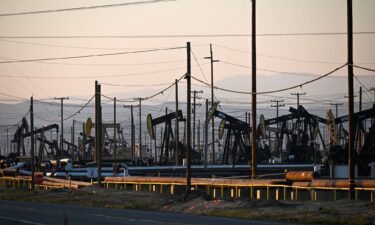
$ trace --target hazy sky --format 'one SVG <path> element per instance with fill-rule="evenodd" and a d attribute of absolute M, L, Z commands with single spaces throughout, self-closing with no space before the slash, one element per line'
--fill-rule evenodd
<path fill-rule="evenodd" d="M 251 41 L 250 37 L 163 38 L 101 38 L 71 39 L 54 38 L 46 39 L 8 38 L 12 36 L 101 36 L 211 34 L 251 34 L 251 0 L 177 0 L 168 2 L 110 8 L 39 14 L 0 17 L 0 56 L 2 62 L 8 59 L 35 59 L 135 51 L 153 48 L 162 48 L 184 46 L 188 40 L 192 43 L 194 53 L 205 75 L 209 80 L 210 68 L 204 57 L 209 55 L 209 44 L 213 43 L 214 57 L 223 62 L 215 64 L 215 81 L 226 79 L 232 76 L 250 74 L 251 58 L 250 51 Z M 113 56 L 25 63 L 0 63 L 0 94 L 4 100 L 6 94 L 20 98 L 28 98 L 33 94 L 35 98 L 47 98 L 63 96 L 84 96 L 89 97 L 93 95 L 95 79 L 102 83 L 132 85 L 152 85 L 170 83 L 185 73 L 186 49 Z M 346 35 L 328 35 L 326 36 L 273 36 L 257 38 L 258 66 L 261 70 L 257 74 L 272 76 L 284 76 L 281 74 L 267 71 L 321 75 L 345 63 L 346 59 Z M 257 34 L 346 32 L 346 0 L 263 0 L 257 2 Z M 121 3 L 133 1 L 107 1 L 7 0 L 1 0 L 0 5 L 0 14 Z M 359 32 L 375 31 L 375 0 L 354 0 L 354 31 Z M 354 60 L 355 64 L 375 68 L 375 33 L 354 36 Z M 103 93 L 112 97 L 116 94 L 139 90 L 149 89 L 150 87 L 117 87 L 102 85 Z M 193 75 L 203 80 L 203 75 L 193 60 Z M 357 77 L 374 75 L 373 73 L 355 69 Z M 266 86 L 267 90 L 279 89 L 288 85 L 280 85 Z M 333 76 L 342 76 L 347 73 L 344 68 Z M 152 87 L 156 91 L 161 90 L 165 85 Z M 343 86 L 340 93 L 345 93 L 347 88 Z M 248 83 L 246 92 L 250 90 L 252 84 Z M 70 79 L 58 79 L 62 77 L 73 77 Z M 34 77 L 48 77 L 40 80 Z M 293 85 L 293 78 L 287 77 Z M 228 63 L 236 64 L 241 66 L 228 65 Z M 81 78 L 89 76 L 99 78 Z M 263 83 L 260 76 L 258 83 Z M 290 92 L 280 94 L 290 95 Z M 305 80 L 312 79 L 307 76 Z M 241 98 L 248 96 L 237 96 Z"/>

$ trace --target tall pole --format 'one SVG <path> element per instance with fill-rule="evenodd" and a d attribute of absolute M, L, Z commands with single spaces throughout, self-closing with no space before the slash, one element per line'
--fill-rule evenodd
<path fill-rule="evenodd" d="M 271 107 L 276 107 L 276 116 L 278 119 L 279 115 L 279 107 L 283 107 L 286 105 L 284 104 L 278 104 L 284 102 L 283 100 L 272 100 L 270 101 L 277 104 L 275 105 L 271 105 Z"/>
<path fill-rule="evenodd" d="M 30 135 L 31 141 L 31 146 L 30 155 L 31 173 L 31 178 L 32 184 L 31 188 L 34 189 L 35 189 L 35 184 L 34 173 L 35 169 L 34 164 L 34 128 L 34 122 L 33 105 L 33 97 L 31 97 L 30 112 L 30 126 L 31 132 L 30 130 L 31 136 Z"/>
<path fill-rule="evenodd" d="M 354 148 L 354 128 L 355 130 L 354 124 L 355 122 L 353 117 L 354 109 L 354 101 L 353 78 L 353 28 L 352 5 L 352 0 L 347 0 L 347 31 L 348 63 L 347 61 L 348 67 L 348 78 L 349 110 L 349 143 L 348 156 L 349 178 L 349 199 L 354 199 L 354 190 L 355 186 L 354 179 L 354 166 L 353 162 Z"/>
<path fill-rule="evenodd" d="M 199 93 L 203 93 L 203 91 L 198 91 L 194 90 L 193 93 L 193 149 L 195 150 L 196 137 L 195 132 L 196 134 L 196 104 L 197 106 L 196 102 L 197 94 Z"/>
<path fill-rule="evenodd" d="M 95 81 L 95 153 L 97 165 L 98 173 L 98 186 L 101 186 L 101 167 L 102 147 L 102 126 L 101 121 L 102 123 L 101 110 L 101 85 L 98 84 L 98 81 Z"/>
<path fill-rule="evenodd" d="M 132 159 L 134 159 L 135 155 L 135 126 L 134 122 L 133 109 L 133 105 L 130 106 L 131 110 L 131 143 L 132 147 L 131 145 L 132 153 Z"/>
<path fill-rule="evenodd" d="M 175 165 L 178 165 L 179 157 L 179 118 L 178 114 L 179 108 L 178 103 L 179 105 L 178 94 L 178 81 L 176 78 L 175 83 L 175 99 L 176 103 L 175 114 L 176 112 L 175 119 Z M 155 150 L 156 152 L 156 149 Z"/>
<path fill-rule="evenodd" d="M 116 102 L 117 100 L 115 96 L 114 98 L 114 129 L 113 133 L 114 132 L 113 136 L 114 148 L 114 162 L 116 166 L 117 163 L 117 138 L 116 136 L 117 132 L 116 117 Z"/>
<path fill-rule="evenodd" d="M 375 105 L 375 89 L 375 88 L 372 88 L 369 90 L 374 92 L 374 94 L 373 92 L 374 100 L 373 101 Z"/>
<path fill-rule="evenodd" d="M 59 158 L 63 157 L 63 149 L 64 133 L 64 125 L 63 121 L 64 123 L 63 116 L 63 104 L 64 100 L 69 100 L 69 97 L 62 97 L 58 98 L 56 97 L 53 99 L 58 100 L 62 101 L 61 102 L 61 126 L 60 143 L 60 150 L 58 155 L 58 159 Z"/>
<path fill-rule="evenodd" d="M 207 168 L 208 152 L 208 123 L 209 125 L 208 116 L 208 99 L 206 99 L 205 108 L 206 106 L 205 120 L 205 124 L 204 135 L 205 133 L 204 142 L 205 146 L 204 147 L 204 168 Z"/>
<path fill-rule="evenodd" d="M 124 108 L 129 108 L 130 106 L 131 112 L 131 117 L 130 115 L 131 119 L 131 149 L 132 159 L 136 158 L 135 157 L 135 128 L 134 119 L 133 108 L 138 106 L 129 105 L 125 105 Z"/>
<path fill-rule="evenodd" d="M 306 95 L 306 92 L 302 93 L 297 92 L 295 93 L 291 93 L 291 95 L 293 95 L 297 96 L 297 110 L 299 108 L 300 104 L 300 96 L 305 95 Z"/>
<path fill-rule="evenodd" d="M 209 57 L 205 57 L 205 59 L 210 59 L 211 71 L 211 105 L 213 105 L 214 101 L 214 69 L 213 65 L 215 62 L 219 62 L 219 60 L 214 60 L 212 48 L 212 44 L 210 44 L 210 55 Z M 214 117 L 212 117 L 212 164 L 215 164 L 215 131 L 214 133 L 215 126 Z"/>
<path fill-rule="evenodd" d="M 256 178 L 255 156 L 256 144 L 257 146 L 256 139 L 256 0 L 252 0 L 252 145 L 251 154 L 252 158 L 251 165 L 251 170 L 252 174 L 251 175 L 252 179 Z"/>
<path fill-rule="evenodd" d="M 337 119 L 338 117 L 338 106 L 342 106 L 344 104 L 341 102 L 337 102 L 339 103 L 331 103 L 332 106 L 335 106 L 335 114 L 337 115 L 335 115 Z"/>
<path fill-rule="evenodd" d="M 140 158 L 144 157 L 142 155 L 142 124 L 141 115 L 142 111 L 141 106 L 141 101 L 144 99 L 140 98 L 137 98 L 133 100 L 138 100 L 139 102 L 139 156 Z"/>
<path fill-rule="evenodd" d="M 187 85 L 187 104 L 186 133 L 186 162 L 187 160 L 186 169 L 186 180 L 187 178 L 186 185 L 186 194 L 189 194 L 191 191 L 191 49 L 190 42 L 187 42 L 187 71 L 186 75 Z"/>
<path fill-rule="evenodd" d="M 6 151 L 4 156 L 6 156 L 10 153 L 9 150 L 9 129 L 6 129 L 7 136 Z"/>

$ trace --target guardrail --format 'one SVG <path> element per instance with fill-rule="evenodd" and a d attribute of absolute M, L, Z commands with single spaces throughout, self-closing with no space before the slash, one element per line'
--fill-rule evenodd
<path fill-rule="evenodd" d="M 344 187 L 308 187 L 292 185 L 278 184 L 273 184 L 268 180 L 256 180 L 257 183 L 240 183 L 236 184 L 235 181 L 226 184 L 224 183 L 219 183 L 224 179 L 216 179 L 219 181 L 215 183 L 215 179 L 207 179 L 211 182 L 203 182 L 198 178 L 193 178 L 191 186 L 193 190 L 202 190 L 204 191 L 213 198 L 243 198 L 269 200 L 300 201 L 308 200 L 315 201 L 335 201 L 341 199 L 347 199 L 348 193 L 348 188 Z M 180 182 L 180 178 L 171 178 L 170 182 L 164 178 L 161 180 L 145 180 L 135 181 L 137 180 L 123 181 L 109 180 L 107 179 L 102 182 L 107 189 L 112 188 L 124 190 L 157 192 L 162 193 L 167 193 L 173 195 L 177 193 L 184 193 L 186 186 L 185 182 Z M 375 192 L 375 188 L 371 188 L 355 187 L 355 200 L 364 200 L 374 202 Z"/>

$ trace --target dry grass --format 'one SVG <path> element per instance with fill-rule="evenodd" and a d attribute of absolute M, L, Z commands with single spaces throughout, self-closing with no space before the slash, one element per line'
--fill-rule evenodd
<path fill-rule="evenodd" d="M 181 196 L 171 196 L 157 193 L 99 189 L 95 187 L 88 187 L 75 191 L 63 190 L 59 189 L 46 191 L 33 191 L 18 189 L 0 189 L 0 199 L 5 200 L 12 200 L 64 204 L 71 204 L 85 206 L 115 208 L 148 210 L 161 211 L 177 212 L 215 216 L 230 217 L 249 219 L 279 221 L 316 224 L 343 225 L 366 225 L 375 224 L 375 205 L 367 202 L 342 200 L 335 202 L 294 202 L 256 201 L 225 199 L 215 200 L 201 192 L 192 195 L 187 197 Z"/>

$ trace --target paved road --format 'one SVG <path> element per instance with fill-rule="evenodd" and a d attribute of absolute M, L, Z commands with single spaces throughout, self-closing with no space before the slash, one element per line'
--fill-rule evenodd
<path fill-rule="evenodd" d="M 274 223 L 224 218 L 172 213 L 143 211 L 119 209 L 97 208 L 55 204 L 36 203 L 9 201 L 0 201 L 0 224 L 15 225 L 76 225 L 125 225 L 199 225 L 218 225 L 222 224 L 229 225 L 280 225 L 283 223 Z"/>

